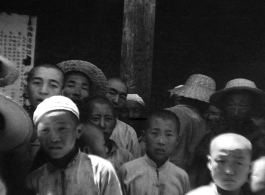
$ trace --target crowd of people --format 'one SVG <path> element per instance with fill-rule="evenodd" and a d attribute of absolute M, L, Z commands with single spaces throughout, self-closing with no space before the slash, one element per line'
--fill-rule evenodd
<path fill-rule="evenodd" d="M 78 60 L 70 60 L 55 64 L 41 63 L 34 66 L 27 75 L 27 83 L 24 96 L 28 98 L 29 105 L 23 108 L 6 96 L 0 93 L 0 194 L 29 195 L 35 194 L 48 195 L 89 194 L 108 195 L 205 195 L 265 195 L 265 92 L 257 87 L 254 82 L 243 78 L 236 78 L 227 82 L 223 89 L 216 91 L 216 84 L 213 78 L 202 74 L 192 74 L 184 84 L 171 89 L 169 99 L 171 107 L 157 110 L 147 115 L 145 102 L 139 94 L 131 94 L 124 80 L 119 77 L 106 78 L 103 72 L 96 66 L 89 62 Z M 12 63 L 1 59 L 1 66 L 12 67 Z M 9 77 L 2 75 L 1 82 L 8 83 Z"/>

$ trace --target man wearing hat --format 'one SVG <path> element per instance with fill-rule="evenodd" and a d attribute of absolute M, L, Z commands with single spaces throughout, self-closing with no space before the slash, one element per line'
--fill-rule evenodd
<path fill-rule="evenodd" d="M 265 97 L 265 92 L 257 88 L 254 82 L 243 78 L 239 78 L 231 80 L 227 83 L 224 89 L 218 91 L 212 95 L 210 99 L 210 103 L 222 110 L 223 114 L 224 114 L 225 124 L 223 128 L 223 132 L 227 131 L 236 133 L 240 134 L 244 136 L 250 140 L 253 146 L 253 157 L 254 159 L 260 156 L 265 155 L 265 133 L 260 130 L 253 122 L 252 117 L 257 113 L 264 107 Z"/>
<path fill-rule="evenodd" d="M 202 117 L 202 113 L 208 107 L 209 101 L 210 96 L 214 93 L 215 89 L 215 81 L 211 78 L 207 76 L 200 74 L 194 74 L 189 77 L 185 84 L 181 87 L 173 89 L 172 92 L 173 93 L 180 97 L 179 104 L 167 109 L 167 110 L 171 111 L 177 115 L 180 119 L 180 141 L 170 159 L 173 163 L 187 171 L 189 174 L 189 170 L 194 160 L 194 155 L 195 149 L 200 142 L 203 137 L 206 133 L 206 128 L 205 123 Z"/>
<path fill-rule="evenodd" d="M 0 189 L 0 192 L 7 191 L 7 195 L 26 194 L 28 193 L 24 188 L 23 183 L 26 176 L 29 172 L 31 162 L 30 145 L 30 138 L 33 132 L 33 126 L 31 118 L 28 115 L 26 111 L 15 102 L 9 98 L 4 96 L 5 95 L 0 94 L 0 129 L 1 133 L 0 140 L 0 177 L 4 184 L 5 185 L 0 185 L 6 189 Z"/>
<path fill-rule="evenodd" d="M 78 60 L 70 60 L 68 61 L 64 61 L 58 64 L 57 65 L 63 70 L 65 78 L 64 87 L 62 93 L 65 96 L 69 98 L 73 101 L 79 106 L 86 101 L 88 97 L 100 96 L 105 97 L 107 93 L 107 81 L 105 76 L 103 72 L 96 66 L 89 62 Z"/>

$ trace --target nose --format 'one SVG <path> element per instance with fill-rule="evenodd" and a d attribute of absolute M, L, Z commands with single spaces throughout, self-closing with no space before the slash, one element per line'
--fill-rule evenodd
<path fill-rule="evenodd" d="M 165 145 L 165 140 L 164 136 L 159 136 L 158 139 L 158 144 L 161 145 Z"/>
<path fill-rule="evenodd" d="M 41 87 L 39 92 L 41 93 L 39 94 L 47 95 L 48 93 L 48 88 L 47 84 L 43 84 Z"/>
<path fill-rule="evenodd" d="M 58 132 L 56 131 L 51 131 L 51 142 L 56 142 L 60 141 L 60 136 Z"/>
<path fill-rule="evenodd" d="M 105 124 L 105 120 L 103 119 L 101 119 L 99 125 L 99 126 L 101 129 L 105 129 L 106 125 Z"/>
<path fill-rule="evenodd" d="M 116 104 L 118 104 L 119 100 L 119 95 L 117 95 L 113 97 L 112 102 Z"/>
<path fill-rule="evenodd" d="M 81 88 L 80 87 L 76 87 L 75 86 L 73 95 L 76 96 L 80 97 L 81 95 Z"/>
<path fill-rule="evenodd" d="M 225 165 L 225 173 L 228 175 L 234 175 L 234 171 L 235 172 L 233 167 L 231 165 L 227 165 L 226 167 Z"/>

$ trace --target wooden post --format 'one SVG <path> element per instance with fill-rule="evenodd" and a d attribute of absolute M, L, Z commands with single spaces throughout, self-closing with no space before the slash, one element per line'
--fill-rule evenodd
<path fill-rule="evenodd" d="M 152 74 L 153 52 L 154 33 L 155 19 L 155 14 L 156 0 L 124 0 L 124 9 L 123 30 L 120 73 L 122 78 L 125 79 L 129 88 L 129 93 L 137 93 L 143 98 L 146 103 L 147 109 L 149 105 L 150 99 L 151 90 Z"/>

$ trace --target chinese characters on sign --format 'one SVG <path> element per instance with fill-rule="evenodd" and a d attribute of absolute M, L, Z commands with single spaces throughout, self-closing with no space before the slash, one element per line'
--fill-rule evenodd
<path fill-rule="evenodd" d="M 25 81 L 27 72 L 33 67 L 36 32 L 36 28 L 37 18 L 32 16 L 13 14 L 0 13 L 0 55 L 8 59 L 13 62 L 16 66 L 19 72 L 19 78 L 12 84 L 4 87 L 0 87 L 0 93 L 10 97 L 22 106 L 25 104 L 25 99 L 23 95 L 24 89 Z"/>

